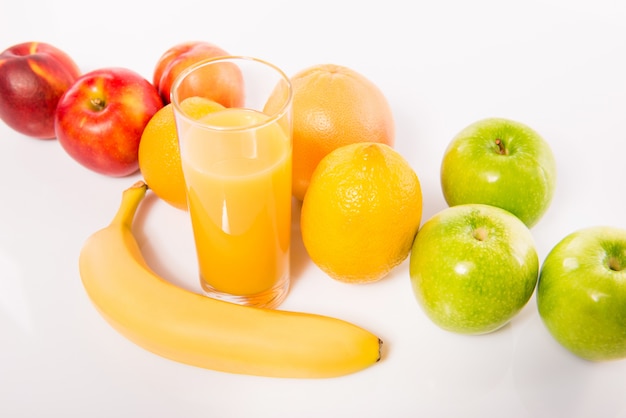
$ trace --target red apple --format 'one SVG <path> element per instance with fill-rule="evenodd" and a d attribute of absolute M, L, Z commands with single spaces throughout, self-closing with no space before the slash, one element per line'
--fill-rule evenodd
<path fill-rule="evenodd" d="M 0 118 L 13 129 L 27 136 L 43 139 L 50 139 L 55 137 L 54 119 L 56 107 L 61 96 L 74 82 L 80 75 L 80 71 L 77 65 L 66 53 L 51 45 L 40 42 L 25 42 L 11 47 L 0 53 Z"/>
<path fill-rule="evenodd" d="M 211 43 L 199 41 L 190 41 L 175 45 L 169 49 L 160 57 L 154 70 L 153 83 L 158 90 L 165 104 L 171 102 L 171 88 L 174 81 L 181 72 L 191 65 L 204 60 L 217 57 L 230 55 L 227 51 Z M 187 84 L 188 91 L 184 96 L 195 95 L 205 97 L 221 104 L 226 107 L 237 107 L 243 105 L 242 79 L 238 69 L 225 65 L 215 69 L 208 69 L 204 72 L 199 72 L 198 76 L 190 77 Z"/>
<path fill-rule="evenodd" d="M 123 68 L 102 68 L 82 75 L 65 93 L 58 102 L 55 122 L 56 134 L 61 145 L 71 157 L 84 166 L 96 172 L 115 177 L 130 175 L 138 170 L 138 149 L 143 129 L 154 114 L 163 107 L 163 103 L 155 87 L 148 81 L 136 72 Z"/>

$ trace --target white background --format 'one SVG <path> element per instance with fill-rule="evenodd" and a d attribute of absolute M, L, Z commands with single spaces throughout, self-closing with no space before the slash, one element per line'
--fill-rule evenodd
<path fill-rule="evenodd" d="M 226 374 L 187 366 L 153 355 L 120 336 L 97 314 L 82 288 L 77 267 L 78 254 L 86 237 L 109 222 L 118 205 L 122 191 L 140 177 L 110 178 L 87 171 L 67 156 L 56 140 L 44 141 L 24 137 L 0 122 L 0 399 L 0 416 L 7 417 L 371 417 L 626 417 L 626 361 L 592 364 L 575 358 L 552 340 L 538 317 L 534 297 L 515 320 L 497 333 L 476 337 L 460 336 L 440 330 L 424 316 L 411 291 L 407 261 L 380 283 L 359 286 L 337 283 L 320 272 L 305 255 L 294 216 L 292 291 L 281 308 L 326 314 L 349 320 L 374 332 L 386 342 L 383 361 L 359 373 L 334 379 L 316 380 L 273 379 Z M 396 120 L 396 147 L 408 160 L 422 181 L 425 220 L 446 206 L 439 185 L 439 165 L 446 145 L 461 128 L 483 117 L 500 116 L 522 121 L 540 132 L 552 146 L 558 162 L 558 184 L 553 203 L 544 218 L 532 230 L 541 260 L 562 237 L 580 228 L 599 224 L 626 227 L 625 153 L 626 149 L 626 6 L 619 0 L 569 1 L 350 1 L 164 1 L 138 2 L 115 0 L 96 2 L 5 0 L 0 4 L 0 50 L 24 41 L 46 41 L 68 52 L 84 71 L 116 65 L 133 69 L 150 80 L 157 60 L 166 49 L 185 40 L 211 41 L 232 53 L 256 56 L 277 64 L 290 75 L 308 66 L 328 62 L 352 67 L 377 84 L 388 98 Z M 135 224 L 147 258 L 158 272 L 181 285 L 196 290 L 196 269 L 188 215 L 152 197 L 146 199 Z"/>

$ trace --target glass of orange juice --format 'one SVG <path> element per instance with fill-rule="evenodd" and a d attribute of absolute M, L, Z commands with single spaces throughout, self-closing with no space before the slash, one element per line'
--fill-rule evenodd
<path fill-rule="evenodd" d="M 187 199 L 197 254 L 201 286 L 208 296 L 245 305 L 274 308 L 284 300 L 289 288 L 290 229 L 291 225 L 292 88 L 288 78 L 279 68 L 265 61 L 249 57 L 230 56 L 210 59 L 190 66 L 178 76 L 172 87 L 171 99 L 175 115 L 183 171 L 187 189 Z M 189 97 L 202 97 L 216 103 L 210 112 L 189 112 L 189 106 L 181 105 Z"/>

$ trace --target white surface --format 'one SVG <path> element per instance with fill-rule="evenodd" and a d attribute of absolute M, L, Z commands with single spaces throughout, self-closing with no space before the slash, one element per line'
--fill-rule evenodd
<path fill-rule="evenodd" d="M 538 316 L 534 298 L 510 325 L 496 333 L 478 337 L 459 336 L 439 330 L 423 315 L 411 292 L 407 261 L 381 282 L 367 286 L 343 285 L 324 276 L 308 259 L 294 229 L 294 286 L 282 308 L 334 315 L 370 329 L 384 339 L 387 353 L 381 363 L 359 373 L 331 380 L 287 380 L 231 375 L 182 365 L 150 354 L 120 336 L 98 315 L 83 291 L 77 269 L 78 250 L 88 235 L 108 223 L 117 208 L 122 190 L 139 177 L 112 179 L 89 172 L 70 159 L 56 142 L 25 138 L 0 123 L 0 417 L 337 417 L 354 416 L 365 417 L 626 417 L 626 361 L 592 365 L 572 356 L 550 339 Z M 151 79 L 156 60 L 168 47 L 185 40 L 209 40 L 233 53 L 256 56 L 277 64 L 290 74 L 314 64 L 329 62 L 349 66 L 373 80 L 386 94 L 396 117 L 398 150 L 409 160 L 421 179 L 424 195 L 424 220 L 446 206 L 439 187 L 439 164 L 445 147 L 457 131 L 480 118 L 497 115 L 521 121 L 538 130 L 552 146 L 558 161 L 559 180 L 553 205 L 533 231 L 541 259 L 562 237 L 578 228 L 598 224 L 626 227 L 624 180 L 626 96 L 626 7 L 622 1 L 423 1 L 345 2 L 326 0 L 302 3 L 274 0 L 239 2 L 152 1 L 148 3 L 113 0 L 87 5 L 83 2 L 25 0 L 0 3 L 0 49 L 29 40 L 47 41 L 71 54 L 84 71 L 107 66 L 125 66 Z M 150 197 L 142 209 L 137 224 L 147 257 L 160 273 L 184 286 L 196 289 L 192 237 L 186 214 Z"/>

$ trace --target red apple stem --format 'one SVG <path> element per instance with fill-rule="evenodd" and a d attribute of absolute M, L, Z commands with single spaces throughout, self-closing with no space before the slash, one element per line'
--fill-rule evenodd
<path fill-rule="evenodd" d="M 103 110 L 106 106 L 106 101 L 100 98 L 92 98 L 91 101 L 91 106 L 93 110 L 98 112 Z"/>

